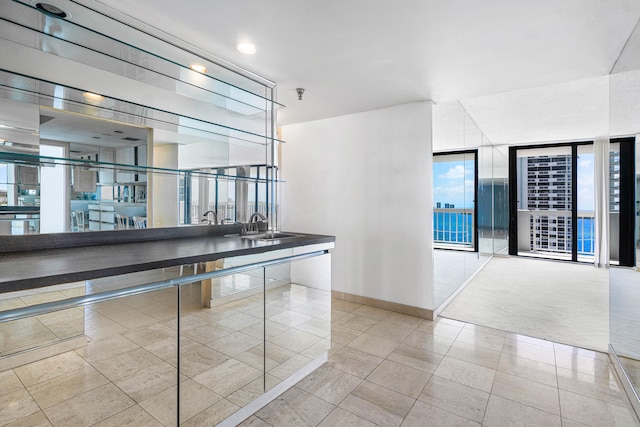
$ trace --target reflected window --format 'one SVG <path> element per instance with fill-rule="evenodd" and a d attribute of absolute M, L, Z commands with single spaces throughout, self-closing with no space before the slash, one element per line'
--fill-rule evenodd
<path fill-rule="evenodd" d="M 477 211 L 475 202 L 477 197 L 477 151 L 466 151 L 462 152 L 434 154 L 433 165 L 433 195 L 434 247 L 438 248 L 472 250 L 477 250 Z"/>

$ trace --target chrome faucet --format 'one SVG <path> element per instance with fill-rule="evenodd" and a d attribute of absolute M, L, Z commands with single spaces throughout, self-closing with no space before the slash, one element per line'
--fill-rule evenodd
<path fill-rule="evenodd" d="M 233 224 L 241 225 L 241 229 L 239 233 L 240 236 L 244 236 L 247 234 L 247 230 L 246 225 L 242 222 L 236 222 Z"/>
<path fill-rule="evenodd" d="M 258 222 L 267 220 L 267 219 L 262 213 L 256 212 L 251 215 L 249 222 L 249 231 L 250 231 L 254 230 L 254 225 L 255 223 L 255 231 L 259 231 Z"/>
<path fill-rule="evenodd" d="M 203 213 L 204 218 L 202 222 L 208 222 L 209 225 L 218 225 L 217 214 L 214 210 L 210 210 Z"/>

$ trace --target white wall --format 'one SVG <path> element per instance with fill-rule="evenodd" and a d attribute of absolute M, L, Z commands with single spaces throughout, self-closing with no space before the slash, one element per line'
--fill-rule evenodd
<path fill-rule="evenodd" d="M 40 170 L 40 233 L 57 233 L 67 231 L 69 223 L 69 203 L 67 190 L 69 186 L 66 167 L 62 165 L 57 165 L 53 167 L 41 167 Z M 44 143 L 40 145 L 40 155 L 61 158 L 67 157 L 67 151 L 64 146 L 54 145 L 48 145 Z"/>
<path fill-rule="evenodd" d="M 38 129 L 39 131 L 39 106 L 9 99 L 0 99 L 0 124 L 4 126 L 0 128 L 0 139 L 5 139 L 14 142 L 37 146 L 39 143 Z"/>
<path fill-rule="evenodd" d="M 432 208 L 432 185 L 431 102 L 420 102 L 367 112 L 287 126 L 282 129 L 282 137 L 286 142 L 282 147 L 282 177 L 286 181 L 282 186 L 282 229 L 334 235 L 337 239 L 332 258 L 332 286 L 335 290 L 426 309 L 433 309 Z"/>
<path fill-rule="evenodd" d="M 153 227 L 169 227 L 178 226 L 179 222 L 179 184 L 177 175 L 169 174 L 153 174 L 152 181 L 152 191 Z M 154 166 L 156 167 L 174 169 L 178 167 L 178 145 L 174 144 L 154 146 L 153 154 Z M 154 142 L 162 142 L 156 141 L 154 137 Z"/>

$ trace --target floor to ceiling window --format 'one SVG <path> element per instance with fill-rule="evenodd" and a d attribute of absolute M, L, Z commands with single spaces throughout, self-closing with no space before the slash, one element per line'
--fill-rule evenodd
<path fill-rule="evenodd" d="M 477 251 L 477 150 L 448 153 L 434 153 L 433 163 L 434 243 L 435 248 L 457 249 Z"/>
<path fill-rule="evenodd" d="M 595 190 L 594 155 L 593 142 L 575 142 L 510 148 L 510 180 L 516 184 L 510 189 L 510 254 L 576 261 L 593 262 L 596 249 Z M 612 140 L 609 158 L 609 194 L 602 195 L 609 198 L 609 240 L 611 260 L 616 263 L 621 259 L 625 260 L 628 254 L 626 238 L 622 225 L 634 220 L 625 212 L 626 200 L 634 194 L 626 190 L 628 185 L 624 177 L 634 172 L 626 173 L 624 148 L 634 144 L 624 144 L 617 140 Z"/>
<path fill-rule="evenodd" d="M 510 254 L 525 255 L 577 261 L 579 257 L 593 257 L 593 157 L 591 145 L 572 143 L 519 148 L 511 147 L 510 167 L 513 181 L 516 185 L 511 189 L 511 223 L 515 232 L 511 234 Z"/>

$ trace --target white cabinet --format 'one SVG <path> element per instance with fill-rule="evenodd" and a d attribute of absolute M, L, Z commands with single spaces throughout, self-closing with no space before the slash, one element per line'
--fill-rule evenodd
<path fill-rule="evenodd" d="M 106 230 L 115 230 L 115 212 L 114 205 L 110 204 L 91 204 L 88 206 L 89 212 L 89 229 L 93 231 Z"/>

